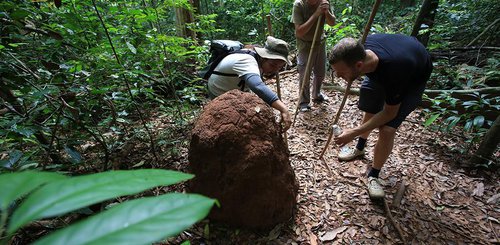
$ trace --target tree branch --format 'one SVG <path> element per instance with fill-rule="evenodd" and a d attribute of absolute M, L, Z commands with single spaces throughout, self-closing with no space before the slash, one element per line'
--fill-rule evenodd
<path fill-rule="evenodd" d="M 475 42 L 483 35 L 492 27 L 496 25 L 500 20 L 500 18 L 497 18 L 494 22 L 489 25 L 474 39 L 467 45 L 467 47 L 471 45 Z"/>
<path fill-rule="evenodd" d="M 384 197 L 383 203 L 385 211 L 389 220 L 396 230 L 401 239 L 403 243 L 403 244 L 407 244 L 406 240 L 403 234 L 404 234 L 400 227 L 393 217 L 390 209 Z"/>
<path fill-rule="evenodd" d="M 400 185 L 395 195 L 394 196 L 392 204 L 392 207 L 397 208 L 399 208 L 401 201 L 407 188 L 408 184 L 406 184 L 404 180 L 400 183 Z"/>

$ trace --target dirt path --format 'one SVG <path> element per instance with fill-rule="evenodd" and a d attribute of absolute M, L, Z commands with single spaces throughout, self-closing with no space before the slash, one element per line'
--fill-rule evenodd
<path fill-rule="evenodd" d="M 396 244 L 401 242 L 397 232 L 385 215 L 383 206 L 370 201 L 366 188 L 366 173 L 373 157 L 372 153 L 376 138 L 373 132 L 368 141 L 366 158 L 345 163 L 339 162 L 336 158 L 336 148 L 332 144 L 324 156 L 333 173 L 328 172 L 323 163 L 317 159 L 326 142 L 329 128 L 340 104 L 343 94 L 333 91 L 325 91 L 330 99 L 327 103 L 319 105 L 313 104 L 312 111 L 298 114 L 296 125 L 287 132 L 292 165 L 300 185 L 296 215 L 290 222 L 278 226 L 269 232 L 259 232 L 233 229 L 205 222 L 179 236 L 176 240 L 191 240 L 193 244 Z M 421 110 L 416 110 L 401 126 L 396 137 L 394 150 L 381 173 L 381 177 L 385 183 L 386 199 L 389 205 L 402 180 L 409 185 L 399 208 L 392 208 L 392 215 L 401 228 L 407 241 L 413 244 L 488 244 L 498 240 L 500 235 L 500 188 L 498 173 L 481 175 L 466 169 L 456 167 L 454 158 L 461 157 L 449 149 L 465 144 L 436 132 L 430 131 L 422 126 L 423 120 Z M 283 102 L 294 112 L 298 91 L 296 72 L 281 77 Z M 362 113 L 356 108 L 358 96 L 349 96 L 339 123 L 342 128 L 354 127 L 361 121 Z"/>

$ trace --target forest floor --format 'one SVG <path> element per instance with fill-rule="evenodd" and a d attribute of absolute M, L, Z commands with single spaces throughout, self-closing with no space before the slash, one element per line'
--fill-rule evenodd
<path fill-rule="evenodd" d="M 369 136 L 365 158 L 347 162 L 339 162 L 337 158 L 337 147 L 332 143 L 324 156 L 328 168 L 318 157 L 326 143 L 329 131 L 342 99 L 343 93 L 325 89 L 330 101 L 322 104 L 312 104 L 312 111 L 298 114 L 296 124 L 287 132 L 290 155 L 290 162 L 299 184 L 299 190 L 295 215 L 287 222 L 278 225 L 271 230 L 257 231 L 229 227 L 204 220 L 177 236 L 157 244 L 180 244 L 188 240 L 192 244 L 222 245 L 230 244 L 402 244 L 402 239 L 385 212 L 384 205 L 371 201 L 367 194 L 366 175 L 373 158 L 373 150 L 377 137 L 377 129 Z M 380 174 L 386 193 L 386 201 L 389 205 L 395 223 L 399 226 L 407 244 L 500 244 L 500 171 L 469 169 L 456 163 L 468 157 L 456 150 L 468 146 L 463 135 L 449 135 L 423 127 L 424 117 L 420 108 L 411 114 L 398 130 L 393 151 Z M 150 167 L 178 170 L 188 172 L 189 131 L 182 127 L 177 128 L 176 119 L 154 111 L 149 120 L 155 129 L 156 139 L 169 138 L 159 145 L 162 161 Z M 148 167 L 149 159 L 154 159 L 148 143 L 137 139 L 128 141 L 121 151 L 115 154 L 112 160 L 114 169 L 123 169 Z M 298 91 L 298 75 L 296 71 L 281 76 L 282 99 L 293 113 L 295 109 Z M 349 95 L 338 124 L 344 129 L 358 126 L 363 114 L 357 108 L 358 96 Z M 35 222 L 30 227 L 21 230 L 11 244 L 24 244 L 29 243 L 50 231 L 45 225 Z M 140 195 L 158 195 L 166 192 L 187 190 L 184 184 L 156 188 Z M 393 206 L 393 197 L 401 185 L 401 181 L 408 185 L 398 208 Z M 64 226 L 81 216 L 70 215 L 62 219 L 55 219 L 57 226 L 51 223 L 50 227 Z M 270 88 L 276 89 L 274 80 L 268 80 Z M 196 113 L 185 117 L 196 118 Z M 495 157 L 499 159 L 500 155 L 497 150 Z M 339 79 L 336 83 L 345 86 Z"/>
<path fill-rule="evenodd" d="M 403 241 L 385 213 L 383 204 L 372 202 L 368 197 L 366 185 L 366 175 L 373 157 L 373 150 L 377 137 L 377 129 L 369 137 L 365 157 L 351 162 L 339 162 L 336 157 L 337 149 L 332 143 L 324 156 L 331 173 L 318 157 L 326 142 L 331 125 L 339 107 L 343 96 L 341 92 L 325 90 L 330 100 L 322 104 L 312 104 L 312 110 L 304 113 L 299 112 L 295 126 L 287 132 L 291 163 L 299 183 L 296 215 L 288 222 L 277 226 L 269 231 L 253 231 L 228 227 L 203 221 L 175 238 L 169 239 L 167 244 L 176 244 L 189 239 L 192 244 L 397 244 Z M 411 114 L 398 130 L 393 151 L 381 172 L 386 194 L 386 200 L 392 212 L 393 219 L 401 229 L 406 243 L 417 244 L 491 244 L 500 242 L 500 192 L 499 171 L 491 172 L 464 168 L 455 162 L 464 156 L 454 149 L 467 146 L 463 137 L 451 136 L 423 127 L 423 112 L 419 109 Z M 298 91 L 298 74 L 294 72 L 281 77 L 281 87 L 282 99 L 291 111 L 295 110 Z M 358 97 L 352 94 L 348 98 L 338 124 L 343 128 L 355 127 L 362 120 L 362 113 L 357 108 Z M 393 197 L 403 181 L 408 185 L 399 207 L 392 207 Z M 269 87 L 275 88 L 274 80 L 269 80 Z M 180 161 L 187 165 L 187 156 Z M 345 86 L 339 79 L 338 84 Z"/>

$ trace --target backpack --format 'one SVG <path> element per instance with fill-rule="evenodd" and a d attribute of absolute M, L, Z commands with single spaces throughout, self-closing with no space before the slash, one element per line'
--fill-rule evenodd
<path fill-rule="evenodd" d="M 256 52 L 251 50 L 241 50 L 245 46 L 241 42 L 237 41 L 227 40 L 213 40 L 210 45 L 210 51 L 211 55 L 206 66 L 198 72 L 198 76 L 206 80 L 213 74 L 225 76 L 237 76 L 237 74 L 231 74 L 215 71 L 215 69 L 220 62 L 229 54 L 240 53 L 247 54 L 251 55 L 258 61 Z"/>

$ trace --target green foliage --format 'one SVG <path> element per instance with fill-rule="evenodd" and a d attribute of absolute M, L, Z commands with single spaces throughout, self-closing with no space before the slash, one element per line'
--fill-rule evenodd
<path fill-rule="evenodd" d="M 480 88 L 485 87 L 487 83 L 491 83 L 494 86 L 499 86 L 500 74 L 499 70 L 500 66 L 500 60 L 497 56 L 493 55 L 493 57 L 487 59 L 483 67 L 469 65 L 464 63 L 454 65 L 445 60 L 437 60 L 434 64 L 434 69 L 429 86 L 429 88 L 440 89 L 463 89 Z"/>
<path fill-rule="evenodd" d="M 23 171 L 25 172 L 13 173 L 8 173 L 1 175 L 0 184 L 3 188 L 2 193 L 0 193 L 0 210 L 5 211 L 11 203 L 20 198 L 31 192 L 35 189 L 44 184 L 50 182 L 57 180 L 65 179 L 67 177 L 60 174 L 48 172 Z"/>
<path fill-rule="evenodd" d="M 291 14 L 293 1 L 276 0 L 268 1 L 243 1 L 239 0 L 219 1 L 206 1 L 201 1 L 201 13 L 212 16 L 216 16 L 213 24 L 217 25 L 215 30 L 210 30 L 205 32 L 204 39 L 229 39 L 238 40 L 245 43 L 252 43 L 259 44 L 263 42 L 267 33 L 267 25 L 265 17 L 268 13 L 271 17 L 273 35 L 289 42 L 295 39 L 293 25 L 291 22 Z"/>
<path fill-rule="evenodd" d="M 483 0 L 483 1 L 464 0 L 458 1 L 447 1 L 441 0 L 439 3 L 438 15 L 435 23 L 439 23 L 431 34 L 433 39 L 437 38 L 444 43 L 452 44 L 458 46 L 464 46 L 474 39 L 476 37 L 490 24 L 498 18 L 500 7 L 496 1 Z M 497 25 L 495 28 L 491 29 L 487 36 L 489 36 L 485 43 L 479 43 L 479 45 L 484 45 L 489 42 L 494 42 L 500 38 Z"/>
<path fill-rule="evenodd" d="M 444 93 L 433 99 L 426 96 L 424 98 L 432 103 L 431 109 L 424 109 L 427 119 L 423 124 L 427 127 L 434 125 L 435 129 L 445 132 L 450 133 L 454 131 L 459 124 L 462 130 L 470 135 L 469 142 L 476 143 L 483 137 L 487 130 L 492 125 L 492 121 L 486 120 L 484 115 L 486 115 L 500 111 L 500 98 L 496 97 L 487 98 L 486 95 L 475 92 L 474 93 L 468 94 L 469 100 L 460 100 L 454 97 L 449 93 Z"/>
<path fill-rule="evenodd" d="M 142 108 L 153 108 L 165 103 L 172 107 L 186 108 L 191 103 L 199 103 L 200 87 L 191 83 L 194 66 L 192 61 L 198 59 L 200 48 L 193 40 L 176 36 L 173 6 L 193 10 L 186 0 L 154 2 L 134 1 L 107 3 L 96 1 L 98 9 L 110 38 L 105 31 L 91 1 L 74 1 L 65 3 L 60 9 L 48 2 L 16 1 L 4 1 L 0 2 L 2 31 L 0 35 L 0 84 L 2 95 L 1 105 L 11 110 L 0 117 L 0 148 L 7 150 L 8 158 L 1 159 L 0 167 L 12 170 L 31 168 L 54 169 L 69 169 L 84 165 L 95 167 L 98 163 L 88 160 L 84 145 L 97 145 L 91 148 L 97 159 L 102 159 L 102 169 L 107 169 L 109 157 L 131 139 L 143 138 L 130 132 L 144 134 L 145 128 L 136 129 L 135 123 L 140 113 L 133 105 L 140 104 Z M 205 20 L 198 29 L 212 30 L 213 18 L 200 16 L 199 20 Z M 183 115 L 172 115 L 183 120 Z M 178 113 L 186 110 L 172 110 Z"/>
<path fill-rule="evenodd" d="M 339 41 L 344 38 L 349 37 L 361 37 L 362 33 L 356 26 L 356 22 L 358 22 L 360 18 L 358 16 L 352 15 L 352 7 L 349 6 L 343 10 L 340 14 L 336 14 L 336 23 L 334 26 L 330 26 L 326 25 L 325 28 L 325 33 L 331 33 L 334 35 L 328 35 L 327 40 L 327 45 L 332 47 Z"/>
<path fill-rule="evenodd" d="M 90 205 L 122 196 L 136 194 L 153 187 L 170 185 L 192 178 L 192 175 L 173 171 L 153 169 L 142 170 L 106 172 L 69 178 L 53 173 L 28 171 L 0 175 L 0 181 L 4 190 L 0 195 L 1 212 L 0 237 L 6 231 L 4 242 L 14 235 L 16 231 L 33 220 L 48 218 L 65 214 Z M 214 203 L 214 200 L 199 195 L 187 194 L 167 194 L 155 197 L 142 198 L 117 204 L 108 210 L 56 232 L 40 240 L 37 244 L 85 244 L 89 243 L 110 244 L 146 244 L 177 234 L 206 216 Z M 28 195 L 16 205 L 14 201 L 25 195 Z M 9 203 L 14 210 L 12 213 Z M 9 220 L 8 227 L 5 221 Z"/>
<path fill-rule="evenodd" d="M 146 198 L 131 201 L 115 206 L 100 214 L 89 219 L 54 233 L 42 239 L 34 244 L 86 244 L 90 243 L 103 244 L 149 244 L 167 237 L 170 237 L 178 234 L 206 216 L 215 201 L 199 195 L 175 193 L 176 194 L 166 194 L 158 197 Z"/>
<path fill-rule="evenodd" d="M 482 69 L 483 71 L 483 75 L 480 79 L 483 85 L 484 84 L 490 82 L 495 86 L 499 86 L 500 84 L 500 60 L 497 55 L 493 57 L 495 58 L 488 58 L 486 64 Z"/>
<path fill-rule="evenodd" d="M 120 171 L 106 172 L 83 176 L 76 177 L 66 180 L 52 182 L 44 186 L 30 195 L 13 213 L 9 227 L 8 232 L 13 232 L 30 221 L 47 217 L 51 217 L 77 209 L 118 196 L 135 194 L 158 185 L 168 185 L 192 178 L 192 175 L 183 174 L 165 170 L 165 171 L 145 169 L 144 170 L 128 171 Z"/>

